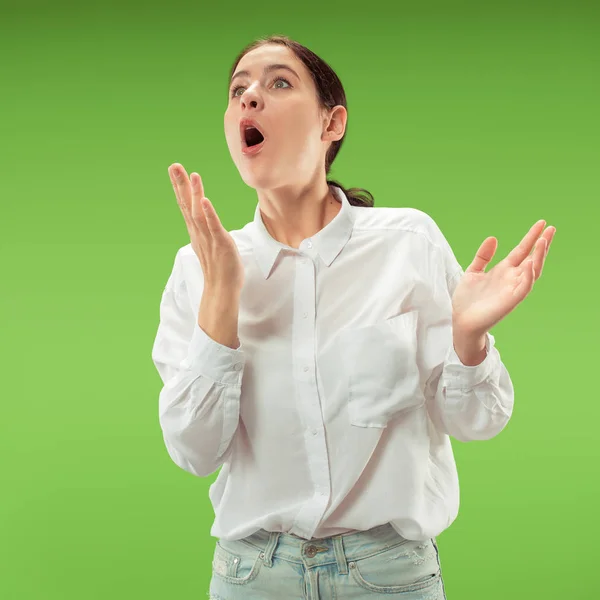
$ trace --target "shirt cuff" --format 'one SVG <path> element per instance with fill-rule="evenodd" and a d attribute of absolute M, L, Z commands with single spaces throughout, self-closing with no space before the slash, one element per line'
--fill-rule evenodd
<path fill-rule="evenodd" d="M 472 366 L 462 364 L 455 350 L 453 343 L 451 343 L 445 360 L 443 372 L 444 385 L 448 388 L 459 389 L 470 389 L 488 379 L 493 378 L 498 371 L 499 364 L 499 354 L 495 346 L 495 339 L 493 335 L 488 332 L 486 335 L 486 356 L 480 364 Z"/>
<path fill-rule="evenodd" d="M 217 342 L 207 335 L 196 322 L 187 355 L 182 364 L 183 368 L 205 376 L 218 383 L 230 385 L 241 385 L 242 376 L 245 364 L 245 354 L 242 345 L 236 350 Z"/>

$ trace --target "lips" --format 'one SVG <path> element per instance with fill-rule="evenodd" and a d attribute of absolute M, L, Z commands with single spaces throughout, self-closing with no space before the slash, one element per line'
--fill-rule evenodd
<path fill-rule="evenodd" d="M 248 146 L 242 147 L 242 154 L 246 156 L 253 155 L 259 153 L 262 149 L 264 145 L 264 141 L 260 143 L 253 146 Z"/>
<path fill-rule="evenodd" d="M 242 152 L 245 154 L 253 154 L 263 147 L 266 140 L 266 136 L 262 127 L 255 119 L 245 118 L 240 120 L 240 135 L 242 146 Z M 252 146 L 248 146 L 246 135 L 246 129 L 253 128 L 259 131 L 263 138 L 261 142 Z"/>

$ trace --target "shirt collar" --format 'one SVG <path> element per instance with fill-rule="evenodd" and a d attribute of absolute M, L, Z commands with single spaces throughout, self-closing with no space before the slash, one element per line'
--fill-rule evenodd
<path fill-rule="evenodd" d="M 290 251 L 297 253 L 318 254 L 328 268 L 342 250 L 351 236 L 354 222 L 352 207 L 343 191 L 337 186 L 330 185 L 330 190 L 341 203 L 341 208 L 337 215 L 322 229 L 310 238 L 314 251 L 308 252 L 303 245 L 300 250 L 292 248 L 275 240 L 267 230 L 261 216 L 259 204 L 256 206 L 253 224 L 251 228 L 251 234 L 255 259 L 266 280 L 269 276 L 275 262 L 282 250 Z"/>

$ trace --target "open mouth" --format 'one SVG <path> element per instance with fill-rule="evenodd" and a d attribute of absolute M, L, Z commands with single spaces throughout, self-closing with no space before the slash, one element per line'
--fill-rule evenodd
<path fill-rule="evenodd" d="M 251 126 L 244 129 L 244 140 L 247 147 L 253 147 L 258 145 L 262 143 L 265 139 L 263 135 L 257 128 Z"/>
<path fill-rule="evenodd" d="M 247 125 L 242 131 L 242 154 L 249 156 L 254 155 L 260 152 L 264 146 L 265 142 L 265 138 L 261 131 L 251 125 Z"/>
<path fill-rule="evenodd" d="M 259 153 L 262 149 L 266 141 L 266 137 L 262 130 L 262 124 L 255 120 L 250 118 L 242 118 L 239 125 L 240 131 L 241 150 L 243 155 L 253 155 Z"/>

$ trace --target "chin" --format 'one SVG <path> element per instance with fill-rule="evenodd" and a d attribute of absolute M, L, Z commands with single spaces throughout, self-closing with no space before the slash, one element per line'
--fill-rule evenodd
<path fill-rule="evenodd" d="M 246 168 L 242 170 L 238 169 L 242 179 L 246 185 L 256 190 L 261 189 L 270 189 L 278 187 L 278 179 L 270 169 L 265 172 L 255 172 L 250 168 Z"/>

